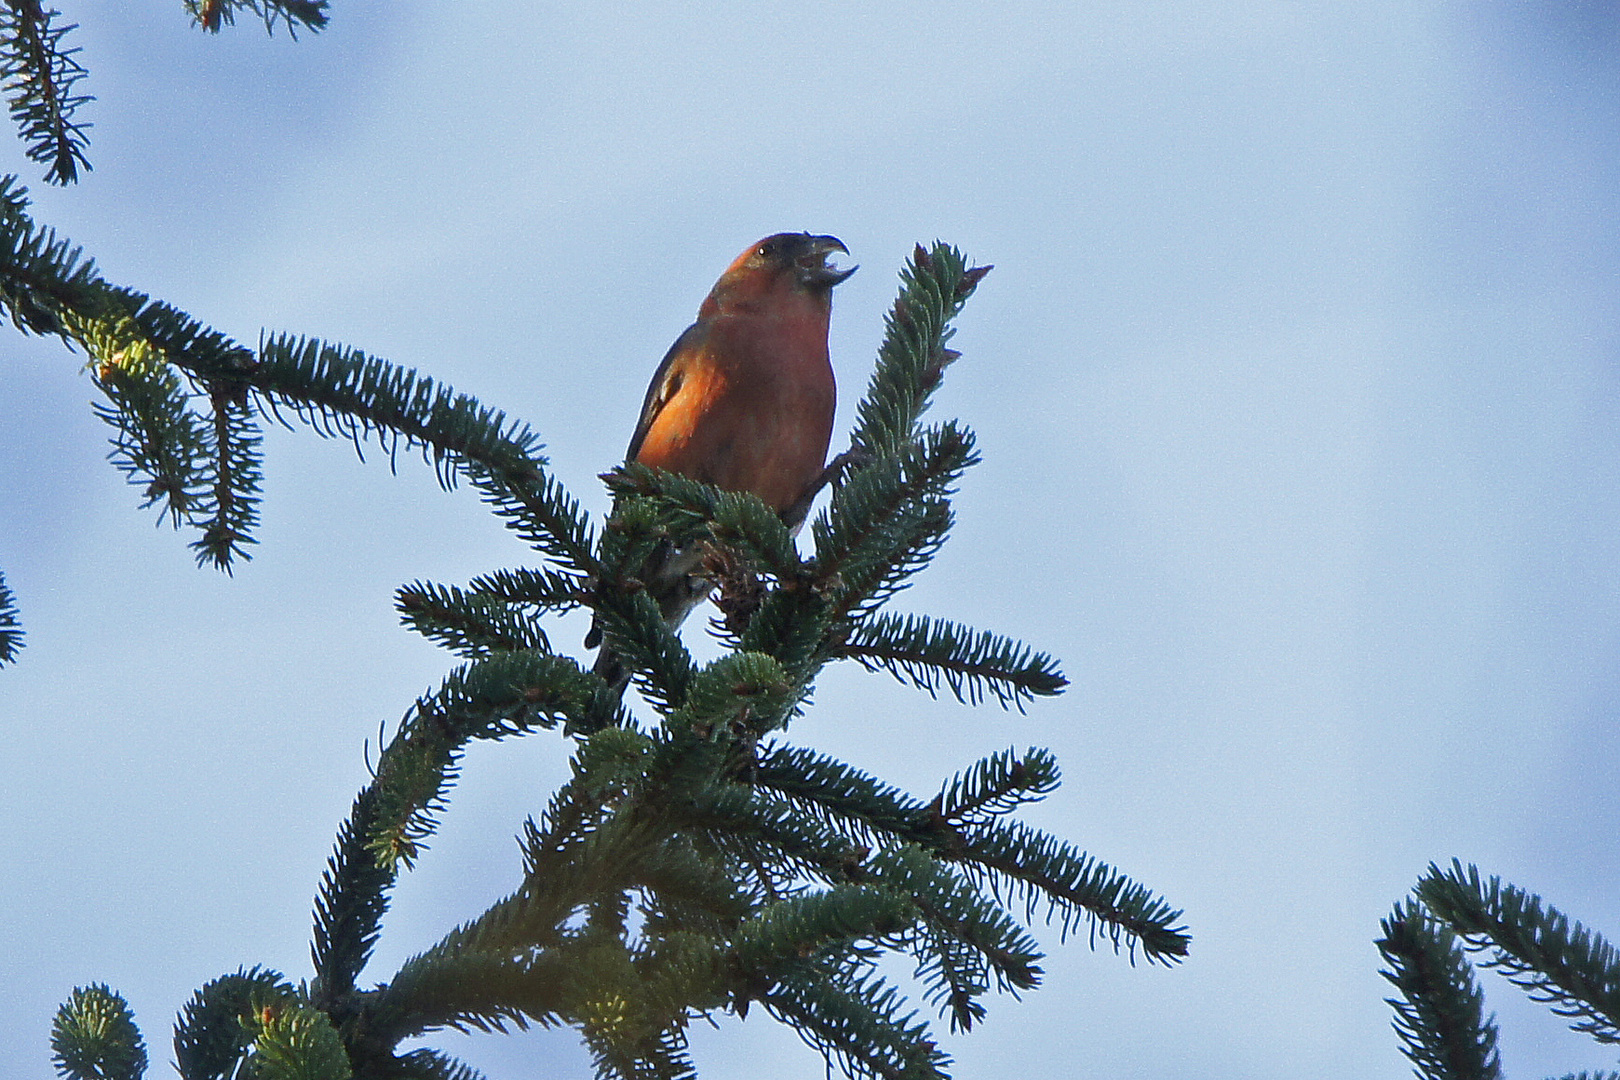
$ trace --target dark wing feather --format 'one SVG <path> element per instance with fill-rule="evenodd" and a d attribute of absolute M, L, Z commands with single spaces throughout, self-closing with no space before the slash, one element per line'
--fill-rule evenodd
<path fill-rule="evenodd" d="M 640 417 L 626 453 L 626 461 L 635 461 L 646 434 L 662 409 L 680 388 L 685 374 L 679 360 L 696 348 L 706 329 L 702 322 L 692 324 L 682 333 L 668 351 L 655 372 L 646 394 Z"/>

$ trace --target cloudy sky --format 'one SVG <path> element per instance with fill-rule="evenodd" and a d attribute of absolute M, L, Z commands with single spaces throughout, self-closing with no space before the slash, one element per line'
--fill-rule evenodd
<path fill-rule="evenodd" d="M 37 217 L 86 246 L 112 281 L 149 291 L 248 343 L 265 327 L 338 340 L 434 375 L 534 424 L 560 478 L 600 511 L 597 474 L 620 456 L 651 370 L 731 256 L 764 233 L 803 229 L 840 235 L 863 269 L 838 291 L 832 341 L 846 427 L 910 247 L 940 237 L 995 268 L 961 318 L 956 365 L 935 406 L 979 432 L 985 462 L 963 482 L 955 539 L 899 606 L 1017 635 L 1061 657 L 1073 688 L 1022 716 L 940 702 L 858 669 L 830 671 L 793 736 L 925 795 L 955 770 L 1008 745 L 1053 747 L 1067 783 L 1029 816 L 1183 906 L 1195 945 L 1185 965 L 1150 969 L 1038 928 L 1051 953 L 1044 989 L 995 1002 L 984 1030 L 948 1042 L 960 1077 L 1405 1077 L 1378 973 L 1378 920 L 1433 860 L 1477 862 L 1618 936 L 1620 582 L 1620 26 L 1607 3 L 930 3 L 532 5 L 334 0 L 330 31 L 292 43 L 249 22 L 213 40 L 189 29 L 177 2 L 114 5 L 63 0 L 91 70 L 94 172 L 71 191 L 47 191 L 14 144 L 6 162 L 35 188 Z M 0 677 L 2 1074 L 47 1077 L 49 1017 L 75 985 L 106 980 L 131 1000 L 163 1077 L 173 1014 L 204 980 L 255 962 L 306 977 L 309 905 L 336 826 L 365 775 L 363 749 L 453 662 L 397 625 L 391 590 L 418 577 L 450 583 L 531 559 L 466 490 L 442 493 L 419 461 L 389 468 L 303 430 L 269 434 L 262 543 L 232 578 L 203 570 L 110 467 L 79 356 L 8 330 L 0 335 L 0 562 L 23 610 L 29 647 Z M 567 746 L 544 736 L 474 751 L 433 851 L 400 887 L 372 978 L 516 884 L 515 832 L 563 774 Z M 824 1067 L 791 1033 L 758 1014 L 693 1037 L 703 1075 L 814 1080 Z M 1487 976 L 1510 1077 L 1555 1075 L 1616 1061 Z M 495 1078 L 584 1076 L 586 1055 L 569 1032 L 444 1040 Z"/>

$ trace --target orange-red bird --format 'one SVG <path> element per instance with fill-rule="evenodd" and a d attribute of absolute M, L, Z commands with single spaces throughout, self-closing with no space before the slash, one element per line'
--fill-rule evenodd
<path fill-rule="evenodd" d="M 753 492 L 797 527 L 822 479 L 834 419 L 835 385 L 827 348 L 832 289 L 855 271 L 828 265 L 831 253 L 849 251 L 836 237 L 786 232 L 763 239 L 740 254 L 723 273 L 699 309 L 697 320 L 676 340 L 653 376 L 626 459 L 671 471 L 729 490 Z M 676 626 L 707 592 L 707 584 L 690 580 L 698 559 L 690 553 L 644 575 L 670 624 Z M 611 659 L 604 650 L 598 671 Z"/>
<path fill-rule="evenodd" d="M 825 464 L 834 416 L 835 386 L 827 348 L 832 288 L 854 272 L 827 266 L 828 255 L 848 249 L 835 237 L 787 233 L 771 236 L 748 248 L 728 267 L 699 309 L 697 321 L 678 338 L 654 374 L 626 458 L 675 472 L 730 490 L 752 492 L 780 512 L 787 511 L 818 481 Z"/>

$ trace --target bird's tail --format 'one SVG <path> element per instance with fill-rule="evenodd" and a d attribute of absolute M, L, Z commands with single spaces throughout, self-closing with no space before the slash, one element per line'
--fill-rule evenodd
<path fill-rule="evenodd" d="M 606 644 L 601 643 L 592 671 L 607 683 L 616 698 L 621 697 L 629 681 L 630 675 L 618 657 Z"/>

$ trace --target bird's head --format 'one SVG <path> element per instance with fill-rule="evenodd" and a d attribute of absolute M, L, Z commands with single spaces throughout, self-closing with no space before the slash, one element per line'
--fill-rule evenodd
<path fill-rule="evenodd" d="M 831 289 L 854 273 L 857 267 L 843 269 L 829 264 L 828 259 L 834 252 L 848 254 L 847 248 L 837 237 L 804 233 L 779 233 L 753 244 L 736 258 L 717 283 L 705 307 L 707 312 L 712 304 L 722 308 L 730 303 L 745 303 L 771 295 L 781 295 L 784 291 L 817 295 L 825 300 Z"/>

